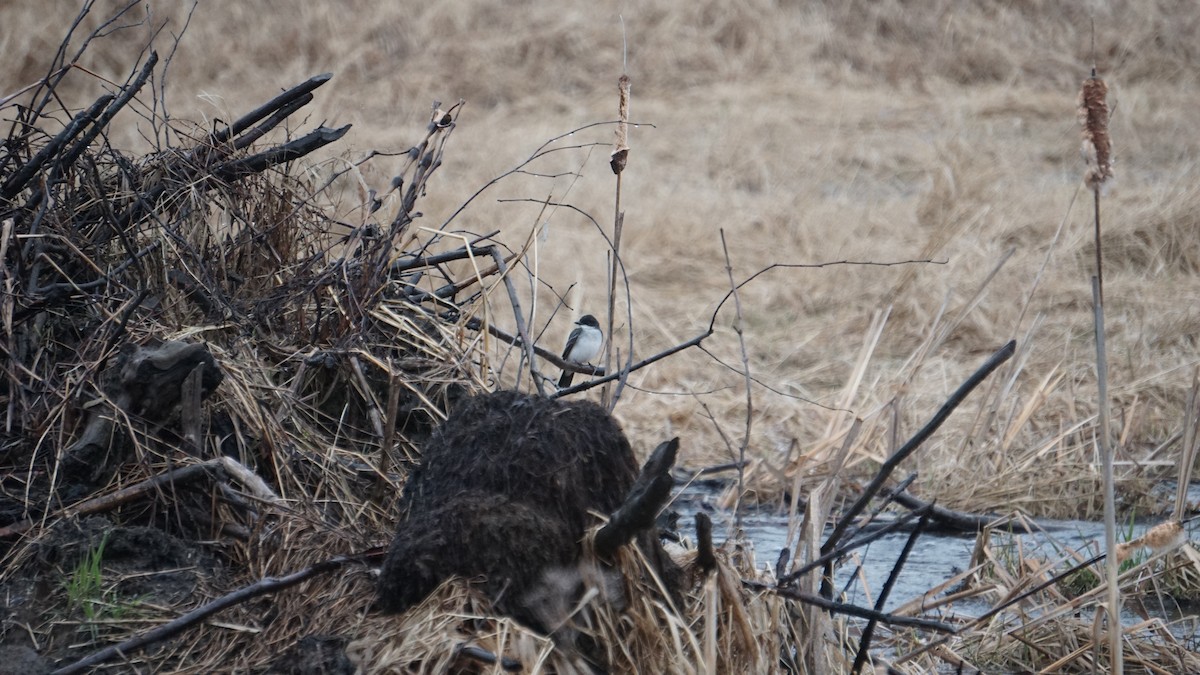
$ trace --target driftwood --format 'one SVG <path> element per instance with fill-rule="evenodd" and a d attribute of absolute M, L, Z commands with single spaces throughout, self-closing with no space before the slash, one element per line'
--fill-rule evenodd
<path fill-rule="evenodd" d="M 608 558 L 621 546 L 630 542 L 639 534 L 653 527 L 659 512 L 669 499 L 675 482 L 669 473 L 675 461 L 680 439 L 674 438 L 659 445 L 648 459 L 624 503 L 612 514 L 608 522 L 595 535 L 595 552 L 603 558 Z"/>
<path fill-rule="evenodd" d="M 790 588 L 783 588 L 753 581 L 744 580 L 743 585 L 749 589 L 772 592 L 782 597 L 823 608 L 835 613 L 866 619 L 873 619 L 889 625 L 930 630 L 943 633 L 954 634 L 957 629 L 952 625 L 937 620 L 896 615 L 847 603 L 830 600 L 821 596 Z"/>
<path fill-rule="evenodd" d="M 205 345 L 171 341 L 150 348 L 126 343 L 115 362 L 103 374 L 101 389 L 116 410 L 101 409 L 93 411 L 79 438 L 65 450 L 63 464 L 64 475 L 79 482 L 93 484 L 123 459 L 123 434 L 119 433 L 116 418 L 117 414 L 141 418 L 153 424 L 165 424 L 170 420 L 185 394 L 184 382 L 194 376 L 193 387 L 199 386 L 199 399 L 211 394 L 225 377 Z M 197 392 L 192 392 L 191 404 L 198 404 Z"/>
<path fill-rule="evenodd" d="M 678 344 L 659 353 L 628 365 L 620 371 L 603 375 L 594 379 L 579 383 L 550 394 L 551 397 L 557 398 L 580 392 L 613 381 L 630 373 L 639 370 L 676 353 L 683 351 L 691 347 L 698 346 L 715 331 L 711 326 L 708 330 L 684 342 Z M 593 372 L 588 369 L 578 372 Z M 577 370 L 575 367 L 570 370 Z"/>
<path fill-rule="evenodd" d="M 820 549 L 823 557 L 837 548 L 841 539 L 853 522 L 866 508 L 901 462 L 915 452 L 941 425 L 967 396 L 995 370 L 1015 354 L 1016 342 L 1010 341 L 995 353 L 953 393 L 929 421 L 908 441 L 894 452 L 882 465 L 876 475 L 846 511 L 842 514 Z M 832 570 L 827 566 L 822 586 L 822 594 L 829 598 L 832 593 Z"/>
<path fill-rule="evenodd" d="M 975 514 L 948 509 L 920 499 L 903 489 L 883 488 L 880 492 L 902 506 L 911 510 L 924 509 L 928 508 L 932 525 L 929 530 L 934 531 L 968 533 L 976 533 L 990 526 L 993 526 L 1004 517 L 984 514 Z M 1018 520 L 1009 520 L 1005 527 L 1015 533 L 1029 533 L 1029 527 Z"/>
<path fill-rule="evenodd" d="M 956 390 L 926 425 L 906 443 L 884 462 L 877 474 L 852 505 L 844 512 L 823 546 L 822 553 L 833 548 L 854 519 L 864 510 L 869 502 L 882 488 L 884 483 L 901 461 L 908 457 L 926 441 L 941 425 L 965 398 L 988 376 L 1015 353 L 1016 341 L 1011 341 L 989 358 L 987 362 Z"/>
<path fill-rule="evenodd" d="M 818 557 L 787 574 L 782 574 L 787 564 L 787 551 L 782 552 L 776 564 L 777 582 L 771 586 L 745 581 L 746 586 L 770 590 L 782 596 L 827 609 L 831 612 L 868 619 L 869 623 L 863 634 L 853 671 L 858 671 L 864 666 L 873 628 L 878 622 L 950 633 L 956 631 L 952 626 L 932 620 L 894 616 L 881 611 L 894 582 L 936 506 L 930 503 L 923 503 L 915 510 L 904 514 L 891 523 L 870 532 L 861 532 L 849 542 L 844 541 L 854 521 L 864 512 L 871 501 L 882 492 L 899 502 L 899 497 L 915 474 L 889 493 L 884 490 L 884 484 L 902 461 L 918 449 L 937 429 L 973 389 L 1015 352 L 1015 342 L 1010 342 L 994 354 L 952 394 L 930 421 L 888 459 L 850 507 L 842 514 L 823 544 Z M 919 519 L 894 567 L 874 609 L 834 601 L 831 596 L 832 564 L 835 559 L 888 533 L 901 529 L 914 519 Z M 800 577 L 819 568 L 824 568 L 820 595 L 813 595 L 792 586 Z"/>
<path fill-rule="evenodd" d="M 578 373 L 597 376 L 605 376 L 605 371 L 603 367 L 572 363 L 565 360 L 555 353 L 535 344 L 532 349 L 536 355 L 553 366 L 561 370 L 563 369 Z M 469 317 L 466 322 L 466 326 L 472 330 L 485 330 L 493 336 L 510 344 L 524 349 L 525 342 L 518 336 L 514 336 L 498 328 L 475 317 Z M 578 384 L 570 388 L 574 390 Z M 550 394 L 552 398 L 556 394 Z"/>

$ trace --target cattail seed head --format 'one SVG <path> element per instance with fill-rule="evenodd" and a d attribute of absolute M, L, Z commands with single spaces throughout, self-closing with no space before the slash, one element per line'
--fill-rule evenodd
<path fill-rule="evenodd" d="M 619 98 L 619 112 L 614 149 L 610 157 L 610 166 L 615 174 L 620 174 L 625 168 L 629 151 L 628 138 L 629 100 L 630 96 L 631 80 L 627 74 L 623 74 L 618 80 Z"/>
<path fill-rule="evenodd" d="M 1119 563 L 1124 562 L 1129 559 L 1138 547 L 1132 542 L 1127 543 L 1119 543 L 1116 547 L 1116 558 Z"/>
<path fill-rule="evenodd" d="M 1182 542 L 1185 536 L 1183 526 L 1177 521 L 1168 521 L 1151 528 L 1143 537 L 1144 545 L 1156 552 L 1160 552 L 1173 547 Z"/>
<path fill-rule="evenodd" d="M 1107 87 L 1104 81 L 1098 77 L 1093 76 L 1084 81 L 1080 92 L 1078 114 L 1082 128 L 1082 151 L 1088 166 L 1084 179 L 1089 188 L 1097 189 L 1109 178 L 1113 177 L 1111 144 L 1108 129 L 1109 112 L 1106 100 Z"/>

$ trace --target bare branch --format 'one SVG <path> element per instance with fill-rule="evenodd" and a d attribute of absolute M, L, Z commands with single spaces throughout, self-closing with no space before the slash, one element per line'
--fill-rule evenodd
<path fill-rule="evenodd" d="M 372 562 L 383 558 L 385 550 L 381 547 L 357 554 L 335 557 L 282 577 L 266 577 L 248 586 L 239 589 L 193 610 L 176 619 L 147 632 L 116 645 L 109 646 L 73 663 L 53 671 L 52 675 L 71 675 L 84 672 L 91 668 L 114 658 L 126 656 L 149 645 L 168 639 L 214 614 L 258 596 L 288 588 L 316 576 L 334 571 L 350 564 Z"/>
<path fill-rule="evenodd" d="M 869 502 L 882 488 L 884 483 L 899 464 L 921 446 L 941 425 L 972 391 L 998 367 L 1014 354 L 1016 346 L 1015 340 L 1009 342 L 994 354 L 952 394 L 926 425 L 903 446 L 884 462 L 876 475 L 851 506 L 843 514 L 822 547 L 822 555 L 836 547 L 841 537 L 853 521 L 866 507 Z"/>

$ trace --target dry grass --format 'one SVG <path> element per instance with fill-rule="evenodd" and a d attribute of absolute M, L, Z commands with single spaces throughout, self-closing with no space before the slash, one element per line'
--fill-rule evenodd
<path fill-rule="evenodd" d="M 971 590 L 958 592 L 959 599 L 973 596 L 1012 605 L 961 632 L 945 646 L 985 672 L 1096 672 L 1110 667 L 1110 651 L 1104 624 L 1102 597 L 1108 585 L 1099 583 L 1104 573 L 1100 567 L 1085 566 L 1065 577 L 1062 570 L 1075 568 L 1088 557 L 1080 552 L 1066 551 L 1053 561 L 1026 555 L 1004 537 L 985 534 L 978 540 L 970 578 Z M 1191 640 L 1179 640 L 1172 624 L 1181 623 L 1185 635 L 1190 618 L 1184 615 L 1172 620 L 1147 615 L 1147 608 L 1190 602 L 1195 587 L 1185 579 L 1195 579 L 1200 559 L 1192 545 L 1178 541 L 1139 560 L 1122 564 L 1119 584 L 1127 610 L 1140 616 L 1141 621 L 1126 621 L 1120 639 L 1125 665 L 1131 672 L 1191 672 L 1200 666 L 1200 659 Z M 924 645 L 913 645 L 913 653 L 922 653 Z M 1164 530 L 1173 530 L 1173 524 L 1165 524 Z"/>
<path fill-rule="evenodd" d="M 623 199 L 627 213 L 623 256 L 630 272 L 638 353 L 647 355 L 696 333 L 723 291 L 716 226 L 727 228 L 736 269 L 745 276 L 769 263 L 934 258 L 947 263 L 902 269 L 848 268 L 779 271 L 745 289 L 746 325 L 754 374 L 777 390 L 870 418 L 862 458 L 881 458 L 888 438 L 914 430 L 981 355 L 1014 336 L 1027 351 L 1023 367 L 989 408 L 1016 424 L 978 426 L 964 413 L 922 453 L 920 492 L 948 497 L 952 506 L 1060 515 L 1092 513 L 1087 478 L 1067 501 L 1040 488 L 1044 476 L 1078 475 L 1093 459 L 1087 448 L 1092 416 L 1086 266 L 1091 257 L 1084 209 L 1070 209 L 1081 175 L 1072 117 L 1074 87 L 1091 61 L 1085 11 L 1047 1 L 988 7 L 945 1 L 916 13 L 899 2 L 790 8 L 698 4 L 679 11 L 654 3 L 623 11 L 629 31 L 635 119 L 657 125 L 633 130 Z M 613 115 L 612 85 L 621 66 L 617 8 L 526 7 L 503 11 L 464 0 L 399 9 L 360 1 L 280 13 L 237 2 L 210 2 L 198 10 L 169 72 L 168 109 L 179 118 L 229 119 L 240 102 L 324 70 L 338 73 L 312 116 L 356 125 L 348 142 L 359 148 L 403 149 L 403 131 L 424 122 L 431 100 L 465 99 L 460 144 L 425 201 L 426 225 L 436 225 L 485 182 L 516 165 L 548 136 Z M 1176 430 L 1200 312 L 1192 228 L 1196 139 L 1181 123 L 1195 103 L 1194 15 L 1176 6 L 1114 2 L 1096 15 L 1098 66 L 1112 84 L 1121 176 L 1106 200 L 1111 381 L 1122 454 L 1134 458 Z M 545 282 L 586 311 L 604 304 L 605 262 L 598 234 L 574 211 L 528 203 L 498 203 L 492 198 L 545 199 L 573 204 L 606 223 L 612 199 L 603 150 L 552 155 L 533 169 L 541 173 L 583 172 L 554 180 L 518 175 L 487 192 L 454 225 L 523 243 L 537 222 L 547 227 L 532 263 Z M 694 352 L 638 374 L 618 415 L 637 438 L 690 437 L 690 464 L 724 460 L 725 449 L 695 399 L 653 392 L 699 392 L 726 427 L 740 418 L 739 378 Z M 835 412 L 758 388 L 753 455 L 779 464 L 781 450 L 824 446 Z M 7 53 L 26 54 L 0 81 L 5 92 L 38 77 L 64 17 L 29 7 L 7 7 Z M 124 74 L 134 49 L 110 40 L 90 52 L 83 65 L 109 79 Z M 853 396 L 844 398 L 872 314 L 889 309 L 888 320 Z M 710 349 L 727 363 L 738 363 L 736 341 L 724 316 Z M 957 478 L 983 464 L 996 482 L 967 499 Z M 391 176 L 380 166 L 365 168 L 360 184 L 383 189 Z M 899 430 L 884 430 L 880 411 L 896 402 Z M 556 346 L 568 323 L 563 316 L 548 329 L 545 342 Z M 534 331 L 547 321 L 552 297 L 543 295 Z M 157 15 L 181 26 L 179 10 L 156 6 Z M 998 258 L 1013 253 L 971 304 Z M 80 99 L 101 88 L 79 77 Z M 579 141 L 607 142 L 609 130 L 601 129 Z M 1052 236 L 1065 215 L 1068 226 L 1052 248 Z M 1050 259 L 1036 290 L 1032 280 Z"/>
<path fill-rule="evenodd" d="M 764 672 L 774 667 L 785 644 L 802 632 L 789 617 L 783 599 L 751 593 L 741 587 L 740 578 L 759 578 L 752 557 L 731 547 L 718 553 L 718 570 L 688 590 L 681 614 L 656 597 L 655 582 L 645 576 L 651 568 L 645 560 L 629 550 L 617 564 L 626 579 L 624 596 L 632 599 L 626 608 L 614 611 L 602 594 L 592 594 L 572 612 L 572 626 L 601 645 L 613 672 L 701 673 L 714 672 Z M 443 585 L 422 604 L 399 617 L 370 617 L 356 628 L 348 652 L 369 673 L 437 673 L 454 664 L 465 672 L 502 672 L 497 668 L 472 663 L 457 652 L 463 644 L 519 660 L 529 673 L 585 674 L 593 671 L 581 654 L 508 619 L 492 617 L 486 601 L 458 581 Z"/>
<path fill-rule="evenodd" d="M 1087 273 L 1093 254 L 1087 210 L 1073 205 L 1083 176 L 1073 114 L 1075 88 L 1091 61 L 1086 8 L 1055 2 L 983 3 L 823 2 L 794 9 L 768 2 L 722 3 L 503 7 L 467 0 L 409 6 L 368 2 L 283 4 L 208 0 L 196 12 L 168 71 L 164 100 L 171 115 L 206 130 L 278 90 L 325 70 L 337 75 L 311 108 L 311 119 L 356 125 L 337 155 L 304 170 L 303 181 L 321 182 L 370 148 L 402 152 L 428 119 L 430 102 L 464 100 L 451 153 L 422 201 L 420 225 L 437 228 L 481 186 L 520 163 L 547 138 L 613 115 L 612 86 L 622 67 L 618 11 L 629 29 L 633 148 L 621 193 L 626 215 L 622 253 L 629 276 L 637 353 L 649 355 L 701 332 L 725 287 L 717 228 L 726 229 L 736 273 L 744 276 L 775 262 L 937 260 L 940 264 L 776 270 L 741 290 L 751 369 L 767 387 L 756 389 L 749 485 L 763 500 L 819 485 L 856 416 L 864 421 L 847 461 L 851 472 L 867 472 L 930 416 L 946 395 L 996 347 L 1015 336 L 1020 352 L 915 456 L 916 492 L 949 507 L 1085 517 L 1098 513 L 1100 478 L 1092 445 L 1095 412 Z M 1135 465 L 1180 429 L 1200 321 L 1200 258 L 1194 240 L 1199 140 L 1184 122 L 1197 107 L 1197 17 L 1187 4 L 1122 1 L 1096 9 L 1098 67 L 1110 84 L 1119 179 L 1105 198 L 1110 375 L 1118 459 L 1121 497 L 1135 504 L 1156 475 Z M 525 255 L 523 300 L 535 309 L 532 331 L 553 351 L 569 327 L 564 314 L 552 319 L 558 295 L 587 312 L 606 302 L 603 239 L 590 222 L 563 202 L 609 223 L 613 189 L 607 163 L 608 126 L 566 138 L 563 144 L 603 144 L 555 153 L 489 189 L 449 225 L 452 231 L 490 232 Z M 291 344 L 268 356 L 269 368 L 238 365 L 236 340 L 212 340 L 219 359 L 234 371 L 219 396 L 247 412 L 255 443 L 275 449 L 337 429 L 341 441 L 309 457 L 330 480 L 315 483 L 289 466 L 275 475 L 285 496 L 301 500 L 288 522 L 290 553 L 252 571 L 270 574 L 366 544 L 388 527 L 387 506 L 346 501 L 372 434 L 367 411 L 346 426 L 330 413 L 338 402 L 296 410 L 286 432 L 272 420 L 297 392 L 360 386 L 353 378 L 299 365 Z M 714 427 L 737 430 L 745 411 L 741 376 L 694 349 L 632 376 L 617 413 L 637 448 L 674 434 L 686 438 L 683 461 L 696 466 L 729 460 L 729 450 Z M 25 3 L 0 9 L 5 54 L 15 55 L 0 77 L 0 98 L 41 77 L 74 7 Z M 459 328 L 415 340 L 444 381 L 486 387 L 492 365 L 515 357 Z M 129 72 L 141 40 L 106 39 L 87 52 L 63 99 L 74 110 Z M 350 621 L 364 632 L 398 630 L 344 602 L 265 641 L 231 628 L 249 666 L 303 634 Z M 342 223 L 360 224 L 367 189 L 385 190 L 404 159 L 385 157 L 348 173 L 319 207 Z M 369 580 L 356 572 L 294 592 L 302 614 L 304 596 L 361 597 Z M 543 653 L 547 643 L 501 621 L 489 625 L 488 645 L 517 644 L 522 655 Z M 732 316 L 723 313 L 706 348 L 725 363 L 740 363 Z M 145 151 L 149 122 L 125 118 L 111 139 L 119 147 Z M 418 333 L 385 303 L 374 315 L 376 347 L 389 341 L 383 327 Z M 474 613 L 471 595 L 450 587 L 429 602 Z M 281 206 L 262 192 L 248 221 L 279 219 Z M 223 236 L 218 218 L 198 223 L 192 244 Z M 250 246 L 231 265 L 260 271 L 267 262 Z M 152 8 L 177 33 L 187 16 L 179 7 Z M 317 242 L 292 231 L 276 248 L 309 251 Z M 73 412 L 64 399 L 46 428 L 71 428 Z M 703 643 L 703 625 L 677 627 L 679 644 Z M 333 515 L 346 530 L 308 532 L 296 523 L 325 521 Z M 477 307 L 511 332 L 489 296 Z M 178 316 L 168 337 L 189 334 L 192 317 Z M 762 616 L 744 619 L 764 633 Z M 1055 640 L 1076 630 L 1058 625 Z M 204 649 L 179 647 L 190 658 Z"/>
<path fill-rule="evenodd" d="M 348 142 L 360 148 L 403 148 L 403 131 L 424 120 L 431 100 L 466 99 L 457 153 L 424 204 L 427 225 L 437 225 L 476 188 L 514 166 L 546 137 L 613 114 L 612 85 L 621 68 L 620 10 L 629 30 L 629 70 L 634 80 L 633 120 L 656 124 L 631 130 L 632 155 L 623 188 L 627 218 L 622 251 L 631 276 L 637 351 L 644 356 L 696 333 L 724 290 L 716 228 L 727 228 L 736 269 L 744 276 L 770 263 L 934 258 L 947 264 L 891 269 L 854 268 L 778 271 L 745 289 L 747 335 L 754 374 L 775 389 L 869 418 L 859 457 L 879 459 L 887 450 L 878 412 L 898 398 L 900 437 L 917 426 L 979 357 L 1012 336 L 1022 340 L 1026 359 L 982 422 L 961 415 L 921 453 L 919 491 L 948 505 L 1058 515 L 1091 513 L 1093 485 L 1084 474 L 1065 500 L 1048 480 L 1092 464 L 1086 265 L 1091 257 L 1084 209 L 1069 209 L 1082 172 L 1071 114 L 1075 87 L 1090 63 L 1088 9 L 1049 2 L 977 5 L 946 0 L 918 12 L 899 2 L 775 7 L 772 3 L 614 6 L 494 8 L 465 0 L 403 8 L 360 1 L 283 11 L 268 3 L 209 2 L 197 11 L 171 68 L 167 107 L 177 118 L 228 119 L 241 101 L 324 70 L 338 74 L 312 115 L 356 125 Z M 1200 312 L 1190 228 L 1198 143 L 1181 121 L 1195 105 L 1195 16 L 1178 5 L 1117 2 L 1096 10 L 1098 67 L 1112 85 L 1120 178 L 1107 199 L 1109 329 L 1119 454 L 1132 460 L 1176 430 Z M 555 180 L 517 175 L 489 191 L 454 224 L 478 232 L 497 227 L 514 246 L 526 240 L 535 224 L 547 225 L 533 261 L 540 281 L 569 294 L 570 305 L 592 311 L 604 303 L 605 265 L 599 234 L 576 212 L 494 198 L 564 201 L 608 222 L 612 194 L 603 151 L 586 149 L 550 157 L 533 169 L 541 173 L 583 172 Z M 723 426 L 740 425 L 739 378 L 693 352 L 636 375 L 618 413 L 633 436 L 650 440 L 677 433 L 691 438 L 690 464 L 724 461 L 726 451 L 695 399 L 653 392 L 701 392 Z M 806 449 L 837 443 L 827 435 L 837 413 L 759 388 L 751 454 L 778 465 L 793 440 Z M 42 9 L 13 7 L 5 52 L 27 54 L 0 82 L 5 91 L 35 79 L 64 18 Z M 872 315 L 892 308 L 854 395 L 843 397 Z M 133 46 L 110 41 L 85 60 L 86 67 L 113 79 L 125 71 Z M 738 362 L 736 340 L 724 315 L 710 349 L 728 363 Z M 995 484 L 971 489 L 955 477 L 994 468 Z M 360 176 L 366 186 L 386 188 L 387 168 L 377 165 Z M 565 315 L 552 323 L 544 340 L 553 347 L 568 327 Z M 552 296 L 542 295 L 534 332 L 549 319 Z M 1013 253 L 971 304 L 997 259 Z M 157 16 L 181 25 L 179 10 L 159 7 Z M 578 140 L 605 143 L 610 132 L 603 128 Z M 1051 251 L 1052 235 L 1065 215 L 1067 228 Z M 1049 255 L 1049 263 L 1035 293 L 1033 279 Z"/>

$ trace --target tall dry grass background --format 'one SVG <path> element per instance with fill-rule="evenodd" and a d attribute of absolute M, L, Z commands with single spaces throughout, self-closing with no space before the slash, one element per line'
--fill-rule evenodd
<path fill-rule="evenodd" d="M 1110 85 L 1118 177 L 1105 198 L 1106 297 L 1114 426 L 1123 495 L 1135 495 L 1154 466 L 1132 460 L 1171 460 L 1178 447 L 1151 453 L 1180 429 L 1200 332 L 1200 190 L 1197 175 L 1200 139 L 1190 125 L 1200 100 L 1200 15 L 1188 2 L 781 2 L 501 3 L 461 0 L 421 3 L 206 0 L 196 9 L 167 74 L 166 100 L 172 117 L 207 123 L 231 118 L 280 89 L 327 70 L 336 75 L 312 107 L 312 120 L 355 126 L 314 174 L 328 174 L 370 149 L 403 151 L 423 130 L 433 101 L 466 101 L 445 162 L 422 204 L 425 226 L 437 227 L 481 186 L 521 162 L 546 139 L 591 122 L 614 119 L 624 20 L 633 88 L 630 161 L 621 190 L 626 215 L 622 252 L 630 277 L 637 355 L 649 355 L 700 332 L 727 286 L 718 229 L 725 228 L 737 277 L 771 264 L 932 259 L 939 264 L 775 270 L 742 289 L 747 345 L 756 388 L 750 486 L 768 498 L 819 472 L 855 415 L 865 420 L 849 464 L 866 468 L 911 434 L 983 357 L 1012 337 L 1020 340 L 1018 356 L 917 455 L 915 491 L 949 506 L 1051 515 L 1089 515 L 1099 510 L 1099 474 L 1091 444 L 1095 407 L 1088 278 L 1092 253 L 1074 108 L 1076 91 L 1092 62 L 1090 20 L 1096 19 L 1096 63 Z M 611 224 L 612 180 L 606 146 L 558 153 L 485 191 L 449 227 L 499 235 L 518 248 L 537 226 L 536 274 L 570 302 L 543 333 L 543 345 L 557 348 L 575 316 L 605 305 L 604 241 L 588 220 L 567 206 L 543 210 L 542 200 L 569 204 Z M 683 462 L 697 466 L 730 458 L 706 408 L 735 439 L 745 411 L 741 375 L 715 362 L 741 363 L 728 308 L 704 351 L 692 350 L 633 375 L 616 413 L 640 448 L 672 434 L 684 437 Z M 41 77 L 77 3 L 4 3 L 0 96 Z M 92 46 L 81 63 L 98 77 L 66 98 L 75 109 L 131 70 L 141 44 L 134 31 Z M 345 181 L 345 214 L 359 206 L 359 186 L 386 190 L 392 174 L 378 160 Z M 146 5 L 169 33 L 182 31 L 189 7 L 166 2 Z M 554 306 L 554 294 L 542 291 L 533 330 L 541 332 Z M 577 133 L 580 142 L 609 143 L 610 126 Z M 114 144 L 128 148 L 146 130 L 128 124 Z"/>

